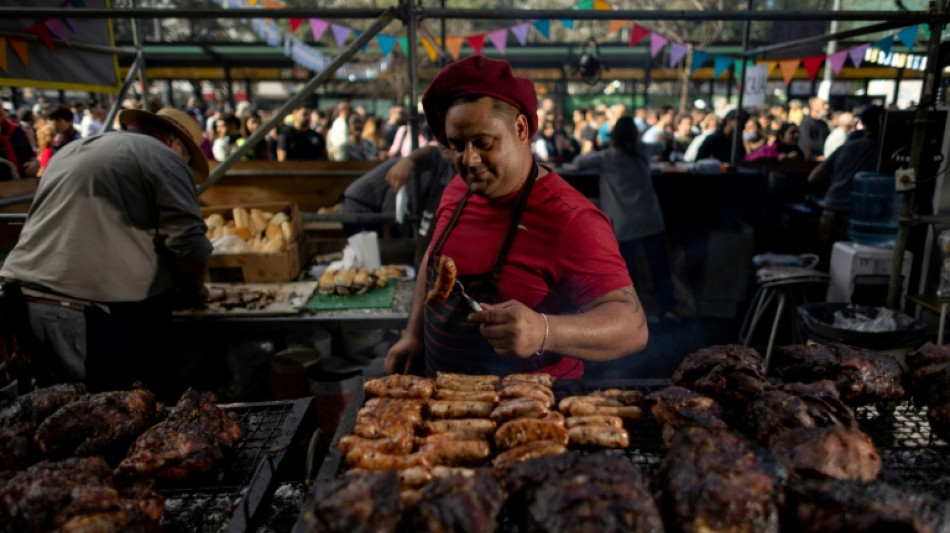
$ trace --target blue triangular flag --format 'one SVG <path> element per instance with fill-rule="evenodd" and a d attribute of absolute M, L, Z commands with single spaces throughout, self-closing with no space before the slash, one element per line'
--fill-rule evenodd
<path fill-rule="evenodd" d="M 362 34 L 362 31 L 353 29 L 355 30 L 353 30 L 354 39 L 358 39 Z M 365 53 L 367 52 L 368 44 L 368 40 L 361 48 L 361 52 Z"/>
<path fill-rule="evenodd" d="M 572 19 L 563 19 L 559 21 L 567 28 L 573 30 L 574 28 L 574 20 Z"/>
<path fill-rule="evenodd" d="M 533 23 L 533 25 L 541 34 L 545 39 L 550 39 L 550 21 L 545 19 L 546 20 L 538 20 Z"/>
<path fill-rule="evenodd" d="M 733 59 L 727 56 L 715 55 L 714 58 L 714 79 L 718 79 L 722 73 L 726 71 L 733 63 Z"/>
<path fill-rule="evenodd" d="M 914 47 L 916 40 L 916 36 L 918 32 L 918 25 L 915 25 L 904 29 L 897 33 L 897 38 L 903 43 L 905 47 L 912 51 Z"/>
<path fill-rule="evenodd" d="M 695 72 L 698 69 L 705 65 L 709 58 L 710 54 L 705 52 L 693 51 L 692 53 L 691 74 Z"/>
<path fill-rule="evenodd" d="M 893 43 L 893 35 L 892 35 L 878 41 L 874 43 L 874 47 L 880 50 L 889 55 L 891 51 Z"/>
<path fill-rule="evenodd" d="M 390 53 L 396 41 L 396 38 L 388 35 L 378 34 L 376 37 L 378 43 L 381 49 L 383 57 L 387 57 Z"/>

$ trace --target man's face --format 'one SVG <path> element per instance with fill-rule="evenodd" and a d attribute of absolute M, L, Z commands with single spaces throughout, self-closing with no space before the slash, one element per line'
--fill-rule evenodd
<path fill-rule="evenodd" d="M 298 129 L 304 129 L 310 126 L 310 110 L 302 107 L 295 110 L 293 114 L 295 123 Z"/>
<path fill-rule="evenodd" d="M 71 120 L 67 120 L 60 118 L 54 118 L 52 121 L 55 129 L 57 133 L 65 133 L 72 127 L 73 123 Z"/>
<path fill-rule="evenodd" d="M 528 145 L 528 128 L 526 116 L 520 114 L 513 123 L 507 123 L 493 112 L 492 99 L 486 97 L 478 100 L 454 105 L 447 112 L 445 126 L 447 141 L 454 154 L 453 160 L 458 172 L 473 193 L 489 198 L 502 197 L 516 190 L 524 178 L 524 153 Z"/>

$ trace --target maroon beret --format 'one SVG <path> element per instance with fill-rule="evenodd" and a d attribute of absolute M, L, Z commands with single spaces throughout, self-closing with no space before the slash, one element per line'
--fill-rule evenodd
<path fill-rule="evenodd" d="M 511 66 L 507 61 L 491 59 L 479 54 L 452 63 L 441 70 L 428 86 L 422 97 L 422 102 L 427 122 L 434 136 L 444 145 L 448 145 L 445 135 L 445 119 L 449 106 L 460 97 L 471 96 L 487 96 L 501 100 L 513 106 L 527 117 L 529 126 L 529 137 L 533 137 L 537 129 L 537 97 L 533 82 L 527 78 L 515 77 L 512 72 Z"/>

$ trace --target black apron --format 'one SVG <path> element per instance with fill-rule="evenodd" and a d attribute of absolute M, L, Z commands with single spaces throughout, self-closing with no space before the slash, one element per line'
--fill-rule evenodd
<path fill-rule="evenodd" d="M 479 324 L 469 323 L 466 317 L 473 312 L 457 291 L 453 290 L 444 304 L 437 306 L 424 305 L 425 333 L 425 374 L 433 377 L 437 371 L 471 374 L 487 374 L 502 375 L 535 371 L 555 364 L 562 359 L 560 355 L 549 353 L 529 358 L 507 357 L 498 355 L 479 331 Z M 492 272 L 457 276 L 467 292 L 475 301 L 491 304 L 497 304 L 502 302 L 498 288 L 498 279 L 508 253 L 516 235 L 519 223 L 538 173 L 538 166 L 535 164 L 520 196 L 505 238 L 496 258 Z M 431 288 L 437 275 L 438 260 L 445 242 L 455 226 L 467 200 L 472 195 L 470 191 L 462 198 L 443 232 L 432 249 L 426 268 L 427 288 Z"/>

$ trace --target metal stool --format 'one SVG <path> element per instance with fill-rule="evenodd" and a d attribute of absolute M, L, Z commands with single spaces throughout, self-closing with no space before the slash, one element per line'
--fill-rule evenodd
<path fill-rule="evenodd" d="M 827 285 L 830 279 L 830 275 L 809 268 L 788 266 L 765 266 L 756 271 L 757 290 L 753 298 L 740 331 L 740 341 L 747 347 L 761 320 L 773 301 L 777 299 L 777 303 L 765 355 L 765 369 L 768 370 L 771 354 L 782 315 L 787 303 L 791 303 L 793 326 L 793 336 L 798 336 L 796 308 L 798 304 L 808 302 L 804 289 L 816 285 Z"/>

